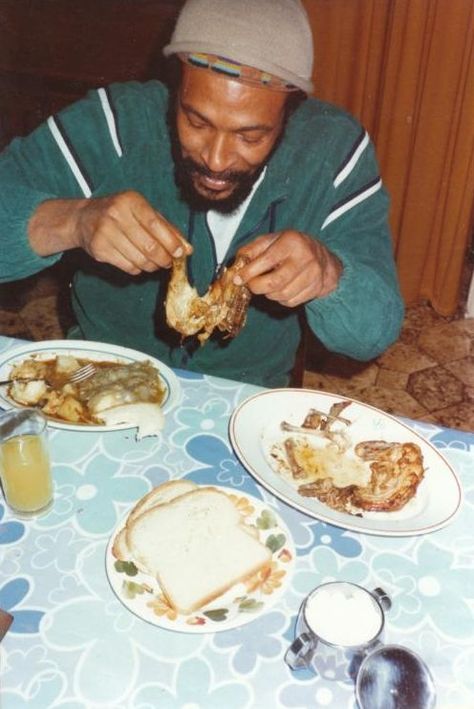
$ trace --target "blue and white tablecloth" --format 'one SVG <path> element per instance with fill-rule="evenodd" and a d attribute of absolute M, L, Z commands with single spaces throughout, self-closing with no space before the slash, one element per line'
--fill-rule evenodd
<path fill-rule="evenodd" d="M 369 588 L 382 587 L 391 595 L 393 606 L 387 615 L 385 641 L 407 646 L 423 657 L 435 678 L 439 709 L 466 709 L 474 707 L 474 435 L 405 420 L 440 449 L 456 469 L 464 488 L 464 505 L 452 525 L 431 534 L 410 538 L 377 537 L 351 532 L 318 522 L 281 502 L 257 484 L 237 461 L 228 439 L 228 420 L 235 406 L 258 389 L 253 386 L 179 371 L 182 401 L 168 416 L 163 434 L 136 442 L 133 430 L 99 433 L 52 430 L 51 449 L 54 463 L 55 503 L 51 513 L 34 521 L 17 521 L 0 497 L 0 607 L 13 613 L 15 621 L 0 646 L 0 706 L 4 709 L 77 709 L 85 707 L 115 709 L 263 709 L 324 707 L 342 709 L 356 706 L 352 686 L 318 678 L 304 670 L 292 674 L 282 658 L 293 637 L 295 618 L 302 599 L 316 584 L 335 579 L 352 581 Z M 153 626 L 127 610 L 112 592 L 105 571 L 105 550 L 112 531 L 130 506 L 156 484 L 178 477 L 235 488 L 262 499 L 279 514 L 291 531 L 297 555 L 291 586 L 270 610 L 244 626 L 218 633 L 198 634 L 176 633 Z M 19 342 L 8 338 L 0 338 L 0 354 Z"/>

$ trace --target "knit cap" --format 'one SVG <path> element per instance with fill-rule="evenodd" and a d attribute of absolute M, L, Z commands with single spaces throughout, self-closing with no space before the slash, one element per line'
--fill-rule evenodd
<path fill-rule="evenodd" d="M 165 57 L 173 54 L 198 56 L 196 63 L 205 66 L 209 56 L 228 60 L 235 63 L 262 71 L 264 85 L 266 75 L 277 77 L 283 90 L 298 88 L 307 93 L 312 92 L 313 44 L 311 30 L 306 12 L 301 0 L 187 0 L 180 13 L 170 42 L 163 50 Z"/>

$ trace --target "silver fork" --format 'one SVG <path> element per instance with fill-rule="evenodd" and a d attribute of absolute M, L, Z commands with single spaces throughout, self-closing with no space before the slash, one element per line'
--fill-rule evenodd
<path fill-rule="evenodd" d="M 68 382 L 76 384 L 88 379 L 96 373 L 97 369 L 93 363 L 89 363 L 81 367 L 73 372 L 68 378 Z M 42 377 L 36 378 L 12 378 L 0 381 L 0 386 L 10 384 L 14 382 L 23 382 L 25 383 L 33 381 L 41 381 Z"/>
<path fill-rule="evenodd" d="M 97 371 L 95 365 L 92 363 L 88 363 L 71 374 L 68 379 L 69 382 L 75 384 L 84 381 L 94 375 Z"/>

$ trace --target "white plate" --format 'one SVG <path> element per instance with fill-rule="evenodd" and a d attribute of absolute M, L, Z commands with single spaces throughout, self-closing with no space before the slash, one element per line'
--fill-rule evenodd
<path fill-rule="evenodd" d="M 231 496 L 237 505 L 246 524 L 256 524 L 260 532 L 260 540 L 273 551 L 271 574 L 263 576 L 256 575 L 246 583 L 237 584 L 207 606 L 189 615 L 176 614 L 166 601 L 155 578 L 134 569 L 135 575 L 128 575 L 122 564 L 112 555 L 112 548 L 115 538 L 125 524 L 129 512 L 113 532 L 106 551 L 106 571 L 113 590 L 121 602 L 133 613 L 153 625 L 170 630 L 188 633 L 213 633 L 241 626 L 252 621 L 268 610 L 286 590 L 290 581 L 295 557 L 295 552 L 291 536 L 286 526 L 275 511 L 262 501 L 239 490 L 219 486 L 218 489 Z"/>
<path fill-rule="evenodd" d="M 0 359 L 0 380 L 4 380 L 9 378 L 12 367 L 27 358 L 34 356 L 39 360 L 51 358 L 61 354 L 74 356 L 97 361 L 109 361 L 125 363 L 139 362 L 147 360 L 158 369 L 161 378 L 166 388 L 166 392 L 162 407 L 165 414 L 178 403 L 180 396 L 180 384 L 174 372 L 168 367 L 155 358 L 135 350 L 109 344 L 90 341 L 72 340 L 50 340 L 42 342 L 33 342 L 7 351 Z M 129 424 L 101 425 L 75 424 L 59 421 L 52 418 L 48 418 L 49 425 L 55 428 L 78 431 L 91 430 L 99 432 L 131 428 L 136 427 Z M 3 385 L 0 389 L 0 407 L 7 409 L 22 407 L 7 395 L 7 387 Z"/>
<path fill-rule="evenodd" d="M 238 457 L 249 473 L 278 498 L 314 518 L 350 530 L 385 536 L 409 536 L 431 532 L 450 523 L 461 506 L 462 494 L 461 485 L 455 472 L 445 459 L 431 444 L 395 418 L 375 408 L 354 400 L 332 394 L 301 389 L 277 389 L 256 394 L 242 402 L 234 411 L 231 418 L 229 430 L 231 442 Z M 281 421 L 285 420 L 293 424 L 300 425 L 311 407 L 327 413 L 332 404 L 346 399 L 352 403 L 340 415 L 351 420 L 350 437 L 353 443 L 370 440 L 385 440 L 391 442 L 414 442 L 420 447 L 423 455 L 425 474 L 415 496 L 402 510 L 395 512 L 365 512 L 363 517 L 336 511 L 316 499 L 301 496 L 293 486 L 274 470 L 270 464 L 269 449 L 277 438 L 282 439 L 285 435 L 280 428 Z"/>

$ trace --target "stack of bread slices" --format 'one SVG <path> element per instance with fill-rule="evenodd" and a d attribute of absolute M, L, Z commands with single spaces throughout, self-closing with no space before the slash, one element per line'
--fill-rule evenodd
<path fill-rule="evenodd" d="M 169 603 L 179 613 L 188 614 L 202 608 L 236 584 L 255 574 L 271 561 L 271 551 L 259 540 L 257 528 L 244 524 L 241 514 L 228 495 L 223 491 L 211 486 L 200 486 L 188 480 L 178 480 L 165 483 L 155 488 L 138 502 L 129 514 L 125 525 L 115 538 L 112 553 L 119 560 L 133 562 L 139 570 L 156 578 Z"/>

